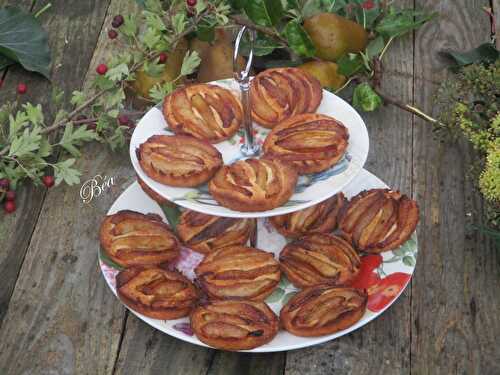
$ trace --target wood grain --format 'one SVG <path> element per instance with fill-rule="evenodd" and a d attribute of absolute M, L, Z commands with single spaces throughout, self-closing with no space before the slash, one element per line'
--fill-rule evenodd
<path fill-rule="evenodd" d="M 499 255 L 487 239 L 468 228 L 469 224 L 481 222 L 482 213 L 479 197 L 467 177 L 472 155 L 470 148 L 461 143 L 453 144 L 447 143 L 443 144 L 433 138 L 432 130 L 429 124 L 417 119 L 414 131 L 414 174 L 415 196 L 421 207 L 421 221 L 419 233 L 419 253 L 416 273 L 412 285 L 412 334 L 411 369 L 414 374 L 489 374 L 500 373 L 500 354 L 497 343 L 497 338 L 500 331 L 500 321 L 493 312 L 500 311 L 498 292 L 500 286 Z M 415 5 L 439 11 L 441 21 L 429 24 L 416 33 L 415 64 L 415 73 L 437 81 L 446 79 L 447 72 L 436 53 L 442 49 L 467 50 L 489 40 L 489 21 L 481 7 L 489 5 L 487 1 L 474 0 L 444 1 L 418 0 Z M 429 112 L 433 111 L 433 96 L 436 86 L 421 83 L 417 81 L 415 85 L 416 105 Z"/>
<path fill-rule="evenodd" d="M 52 2 L 52 7 L 39 18 L 48 33 L 53 63 L 52 74 L 52 83 L 69 92 L 80 87 L 88 67 L 107 6 L 108 1 L 88 1 L 84 2 L 74 1 Z M 16 213 L 9 215 L 0 214 L 0 282 L 2 286 L 0 290 L 0 326 L 6 311 L 15 283 L 44 200 L 46 189 L 34 187 L 30 182 L 18 187 L 16 201 L 17 209 Z M 51 83 L 41 76 L 27 72 L 16 66 L 10 68 L 0 91 L 0 103 L 15 99 L 17 83 L 22 82 L 28 84 L 28 92 L 20 100 L 41 104 L 52 113 L 46 116 L 47 122 L 51 120 L 53 114 L 50 104 Z M 15 5 L 28 11 L 33 4 L 33 0 L 8 0 L 1 5 Z M 44 6 L 49 1 L 38 1 L 34 12 Z"/>
<path fill-rule="evenodd" d="M 348 335 L 317 347 L 287 352 L 285 375 L 300 375 L 308 373 L 321 375 L 338 374 L 398 374 L 409 373 L 410 365 L 410 290 L 409 286 L 398 301 L 381 316 L 371 323 Z M 365 168 L 378 176 L 390 186 L 408 194 L 412 193 L 412 131 L 413 121 L 411 115 L 392 106 L 388 106 L 372 114 L 363 114 L 370 136 L 370 152 Z M 413 39 L 411 34 L 395 42 L 390 48 L 384 58 L 384 69 L 393 73 L 384 76 L 382 91 L 406 103 L 413 103 Z M 413 1 L 399 1 L 397 6 L 412 8 Z M 417 257 L 417 268 L 420 261 Z"/>

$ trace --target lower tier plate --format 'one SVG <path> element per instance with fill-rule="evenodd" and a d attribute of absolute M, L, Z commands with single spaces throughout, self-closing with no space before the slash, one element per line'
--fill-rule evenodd
<path fill-rule="evenodd" d="M 401 294 L 410 280 L 415 267 L 417 252 L 417 239 L 415 233 L 411 238 L 398 249 L 380 254 L 362 256 L 362 263 L 360 279 L 363 287 L 367 289 L 369 295 L 366 313 L 355 325 L 334 334 L 318 337 L 299 337 L 282 330 L 278 334 L 270 343 L 248 351 L 253 352 L 270 352 L 283 351 L 303 348 L 323 343 L 337 338 L 362 327 L 384 312 Z M 121 195 L 114 203 L 107 214 L 112 214 L 122 210 L 132 210 L 144 213 L 154 213 L 159 215 L 166 221 L 165 216 L 160 206 L 142 191 L 138 184 L 134 182 Z M 137 316 L 148 324 L 165 333 L 184 341 L 201 346 L 207 346 L 193 335 L 187 318 L 168 321 L 152 319 L 130 310 Z M 258 219 L 258 248 L 274 253 L 276 258 L 286 243 L 285 238 L 276 231 L 265 218 Z M 387 188 L 386 184 L 366 170 L 362 170 L 348 186 L 343 189 L 344 194 L 349 198 L 363 190 L 374 188 Z M 282 277 L 279 287 L 265 300 L 278 315 L 282 306 L 298 291 L 286 278 Z M 176 268 L 191 280 L 194 276 L 194 269 L 204 256 L 184 247 L 176 264 Z M 112 291 L 116 296 L 115 277 L 119 270 L 100 254 L 99 259 L 99 264 L 104 277 Z"/>

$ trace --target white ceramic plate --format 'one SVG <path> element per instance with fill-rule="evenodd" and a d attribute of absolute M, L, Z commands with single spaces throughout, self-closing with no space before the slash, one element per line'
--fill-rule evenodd
<path fill-rule="evenodd" d="M 181 206 L 200 212 L 214 215 L 230 217 L 265 217 L 283 214 L 303 209 L 326 199 L 341 190 L 361 171 L 368 155 L 369 141 L 367 129 L 361 117 L 348 103 L 330 92 L 323 90 L 323 99 L 317 111 L 319 113 L 331 116 L 342 122 L 349 130 L 349 144 L 345 157 L 331 168 L 323 172 L 300 177 L 294 194 L 286 204 L 272 210 L 261 212 L 239 212 L 220 206 L 211 196 L 206 185 L 194 188 L 181 188 L 164 185 L 153 180 L 145 174 L 139 164 L 135 150 L 151 136 L 159 134 L 167 135 L 174 134 L 167 130 L 167 124 L 160 109 L 153 108 L 140 120 L 135 129 L 130 144 L 130 156 L 134 167 L 138 175 L 157 193 Z M 244 158 L 239 150 L 244 138 L 242 129 L 230 139 L 214 145 L 222 153 L 225 165 Z M 237 96 L 239 91 L 237 84 L 233 79 L 211 82 L 232 90 Z M 262 144 L 269 130 L 256 125 L 254 127 L 256 141 Z"/>
<path fill-rule="evenodd" d="M 378 255 L 368 255 L 362 257 L 362 274 L 356 287 L 367 288 L 369 295 L 367 309 L 362 319 L 348 329 L 329 335 L 318 337 L 299 337 L 282 330 L 270 343 L 254 349 L 250 352 L 270 352 L 290 350 L 316 345 L 342 336 L 363 326 L 374 319 L 389 307 L 399 296 L 409 282 L 415 266 L 417 251 L 416 234 L 398 249 Z M 144 213 L 155 213 L 161 215 L 165 221 L 163 212 L 159 205 L 145 194 L 137 183 L 133 183 L 115 202 L 107 214 L 112 214 L 120 210 L 132 210 Z M 163 332 L 182 340 L 198 345 L 206 346 L 194 336 L 190 330 L 188 318 L 169 321 L 152 319 L 132 311 L 137 316 L 148 324 Z M 274 253 L 276 258 L 286 242 L 285 239 L 268 223 L 267 219 L 259 219 L 258 226 L 258 242 L 257 247 Z M 352 183 L 343 190 L 346 195 L 350 197 L 365 189 L 387 187 L 380 179 L 363 169 Z M 265 300 L 278 315 L 282 306 L 297 291 L 284 277 L 275 292 Z M 192 280 L 194 274 L 193 270 L 204 256 L 184 247 L 176 268 Z M 107 283 L 116 296 L 115 277 L 118 271 L 100 255 L 100 267 Z"/>

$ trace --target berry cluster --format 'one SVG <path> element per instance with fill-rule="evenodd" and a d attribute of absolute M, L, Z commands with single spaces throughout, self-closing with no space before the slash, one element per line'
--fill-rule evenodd
<path fill-rule="evenodd" d="M 15 190 L 12 190 L 9 178 L 0 178 L 0 203 L 3 199 L 3 205 L 4 211 L 8 214 L 12 213 L 16 211 L 16 204 L 15 202 L 16 198 L 16 194 Z M 47 175 L 42 178 L 43 183 L 48 189 L 55 185 L 55 181 L 54 176 Z"/>

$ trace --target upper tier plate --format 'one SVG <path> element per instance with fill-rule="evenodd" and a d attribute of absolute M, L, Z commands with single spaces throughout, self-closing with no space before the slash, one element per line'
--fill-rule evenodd
<path fill-rule="evenodd" d="M 368 133 L 364 122 L 358 113 L 346 102 L 330 92 L 323 90 L 323 99 L 316 113 L 328 115 L 340 121 L 348 128 L 350 136 L 346 154 L 341 161 L 329 169 L 320 173 L 300 176 L 294 193 L 289 201 L 284 205 L 271 210 L 258 212 L 241 212 L 232 210 L 219 205 L 208 192 L 208 186 L 204 185 L 194 188 L 182 188 L 164 185 L 153 180 L 145 174 L 139 164 L 136 154 L 136 149 L 152 135 L 172 135 L 160 109 L 152 108 L 137 124 L 130 143 L 130 157 L 135 170 L 140 177 L 150 187 L 159 194 L 181 206 L 200 212 L 213 215 L 229 217 L 266 217 L 284 214 L 303 209 L 320 202 L 330 197 L 341 190 L 361 171 L 368 155 L 369 143 Z M 214 145 L 222 154 L 225 165 L 244 158 L 240 150 L 240 146 L 245 138 L 241 129 L 232 138 Z M 229 89 L 239 96 L 239 87 L 233 79 L 211 82 Z M 255 141 L 262 144 L 269 130 L 254 124 Z"/>

